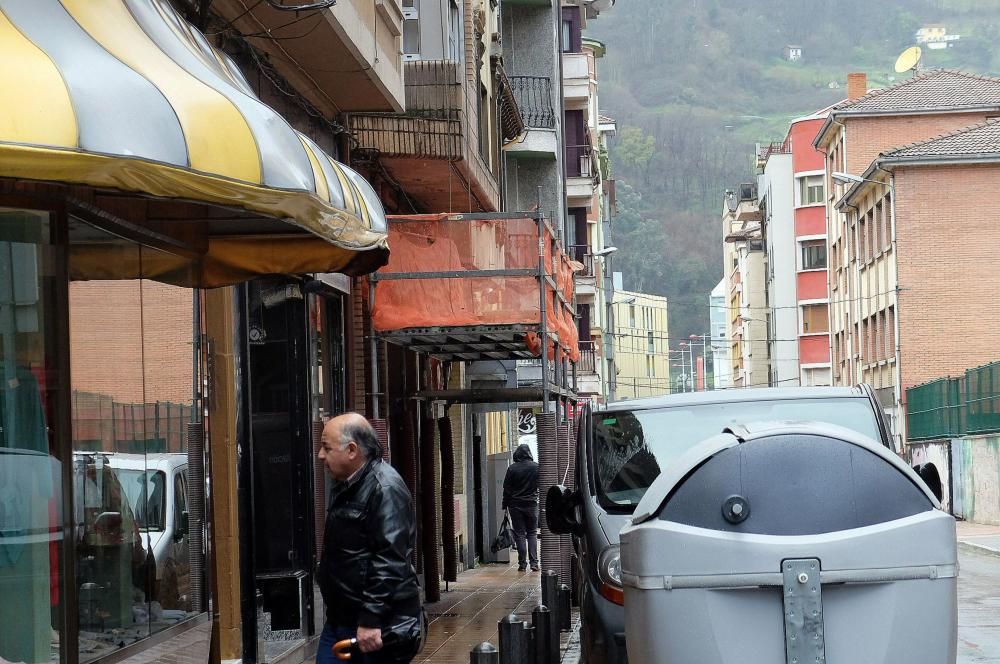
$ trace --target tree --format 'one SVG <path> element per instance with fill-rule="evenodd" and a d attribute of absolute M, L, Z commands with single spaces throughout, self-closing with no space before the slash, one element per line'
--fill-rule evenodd
<path fill-rule="evenodd" d="M 623 166 L 632 173 L 639 173 L 645 170 L 655 154 L 655 140 L 653 136 L 647 135 L 640 127 L 630 126 L 623 129 L 620 134 L 615 152 L 615 161 Z"/>

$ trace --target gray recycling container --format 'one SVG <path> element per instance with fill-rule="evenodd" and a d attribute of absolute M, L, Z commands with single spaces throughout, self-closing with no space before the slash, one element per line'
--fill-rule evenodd
<path fill-rule="evenodd" d="M 650 486 L 621 536 L 622 577 L 625 596 L 626 642 L 630 664 L 955 664 L 957 641 L 957 555 L 954 522 L 911 468 L 878 443 L 847 429 L 819 423 L 772 423 L 733 428 L 688 450 Z"/>

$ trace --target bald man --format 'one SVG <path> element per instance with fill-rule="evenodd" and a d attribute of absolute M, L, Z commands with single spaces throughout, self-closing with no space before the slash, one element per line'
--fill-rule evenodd
<path fill-rule="evenodd" d="M 318 572 L 318 581 L 327 611 L 327 618 L 317 651 L 317 664 L 335 664 L 331 649 L 336 642 L 356 637 L 357 643 L 352 662 L 365 664 L 409 663 L 419 650 L 423 621 L 420 593 L 416 572 L 410 562 L 415 540 L 415 525 L 410 494 L 399 473 L 381 459 L 381 447 L 374 429 L 361 414 L 348 413 L 331 419 L 325 426 L 318 455 L 335 483 L 327 514 L 323 549 Z"/>

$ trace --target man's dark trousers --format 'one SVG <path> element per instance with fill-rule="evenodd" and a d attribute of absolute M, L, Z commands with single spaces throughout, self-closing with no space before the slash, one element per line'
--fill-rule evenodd
<path fill-rule="evenodd" d="M 538 568 L 537 547 L 538 509 L 537 504 L 528 504 L 524 505 L 510 505 L 508 509 L 518 555 L 519 568 L 524 569 L 530 561 L 531 568 Z"/>
<path fill-rule="evenodd" d="M 327 623 L 321 635 L 318 645 L 316 660 L 316 664 L 339 664 L 339 660 L 332 654 L 332 646 L 339 641 L 355 637 L 356 627 L 335 627 Z M 356 655 L 351 660 L 352 664 L 398 664 L 401 660 L 388 657 L 381 651 L 370 653 L 363 653 L 359 659 Z"/>

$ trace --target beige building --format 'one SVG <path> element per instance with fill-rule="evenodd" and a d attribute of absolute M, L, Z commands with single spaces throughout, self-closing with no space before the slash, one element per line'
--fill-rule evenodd
<path fill-rule="evenodd" d="M 724 271 L 727 291 L 732 387 L 759 387 L 769 385 L 770 364 L 768 339 L 769 321 L 766 287 L 767 262 L 761 231 L 761 214 L 757 198 L 756 184 L 744 182 L 734 191 L 727 191 L 722 214 L 724 245 Z"/>
<path fill-rule="evenodd" d="M 613 399 L 623 399 L 664 395 L 670 392 L 670 376 L 668 320 L 668 306 L 666 297 L 616 289 L 614 293 L 613 313 L 615 344 L 615 363 L 617 375 L 614 379 Z"/>
<path fill-rule="evenodd" d="M 850 75 L 847 100 L 834 107 L 813 142 L 825 155 L 828 199 L 830 310 L 833 380 L 835 385 L 872 384 L 892 422 L 895 435 L 904 436 L 904 389 L 926 379 L 950 373 L 947 369 L 907 378 L 908 369 L 901 364 L 901 348 L 912 348 L 900 320 L 910 315 L 910 334 L 922 339 L 928 332 L 926 321 L 943 308 L 923 301 L 915 295 L 937 279 L 929 274 L 905 280 L 900 271 L 920 265 L 940 275 L 940 267 L 955 265 L 956 253 L 942 254 L 942 228 L 954 229 L 939 222 L 935 235 L 924 238 L 936 260 L 917 260 L 923 249 L 911 243 L 906 257 L 896 256 L 901 234 L 915 231 L 895 195 L 902 191 L 891 168 L 893 151 L 980 123 L 1000 112 L 1000 79 L 938 69 L 885 89 L 867 92 L 865 75 Z M 933 203 L 952 198 L 961 181 L 949 178 L 947 189 L 942 180 L 927 184 L 919 207 L 926 210 Z M 965 291 L 954 289 L 952 280 L 939 280 L 953 292 L 944 299 L 951 300 Z M 954 338 L 956 325 L 943 324 L 949 340 Z M 913 305 L 908 315 L 902 309 L 906 297 Z M 917 356 L 910 370 L 924 363 Z M 976 194 L 976 186 L 970 181 L 969 195 Z M 961 343 L 957 352 L 965 354 L 967 344 Z M 945 170 L 922 170 L 944 176 Z M 954 343 L 941 339 L 941 349 Z M 968 367 L 964 360 L 953 371 Z M 911 197 L 910 212 L 917 210 Z"/>

